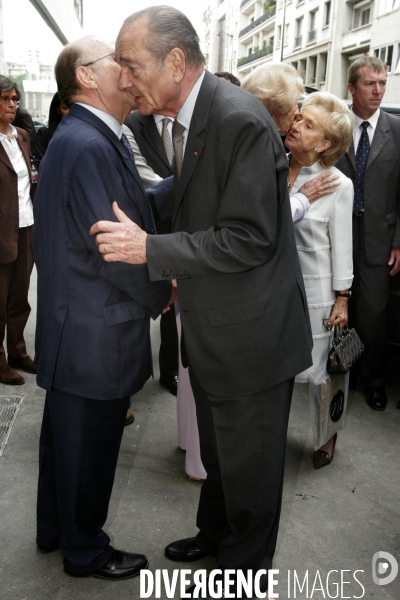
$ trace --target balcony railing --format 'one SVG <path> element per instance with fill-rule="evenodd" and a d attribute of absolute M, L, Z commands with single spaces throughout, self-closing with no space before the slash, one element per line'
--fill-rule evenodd
<path fill-rule="evenodd" d="M 316 40 L 317 34 L 317 29 L 313 29 L 308 32 L 308 42 L 311 42 Z"/>
<path fill-rule="evenodd" d="M 273 51 L 273 46 L 272 44 L 268 46 L 267 46 L 256 52 L 255 52 L 249 56 L 241 58 L 238 61 L 238 66 L 241 66 L 264 56 L 266 56 L 272 53 Z"/>
<path fill-rule="evenodd" d="M 276 5 L 274 5 L 268 9 L 268 11 L 261 16 L 239 32 L 239 38 L 241 37 L 259 25 L 265 21 L 266 21 L 274 16 L 276 12 Z"/>
<path fill-rule="evenodd" d="M 294 43 L 294 47 L 296 48 L 301 46 L 302 44 L 302 35 L 295 37 Z"/>

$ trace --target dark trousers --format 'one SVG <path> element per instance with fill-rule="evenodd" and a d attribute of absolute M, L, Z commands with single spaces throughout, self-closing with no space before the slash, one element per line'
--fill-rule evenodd
<path fill-rule="evenodd" d="M 349 304 L 349 325 L 355 328 L 365 346 L 365 350 L 360 360 L 360 373 L 365 387 L 385 385 L 386 344 L 387 340 L 387 307 L 390 296 L 390 269 L 389 265 L 371 266 L 367 261 L 365 249 L 364 216 L 357 217 L 353 216 L 353 259 L 354 279 L 352 289 L 352 297 Z"/>
<path fill-rule="evenodd" d="M 215 556 L 219 567 L 223 569 L 271 569 L 275 549 L 280 517 L 288 420 L 294 380 L 287 381 L 269 390 L 248 397 L 224 398 L 211 396 L 202 387 L 189 365 L 190 378 L 196 403 L 202 461 L 207 472 L 207 477 L 202 486 L 196 524 L 200 530 L 197 536 L 198 546 L 209 554 Z"/>
<path fill-rule="evenodd" d="M 161 315 L 160 322 L 160 331 L 161 341 L 159 353 L 159 359 L 160 375 L 168 378 L 173 377 L 178 375 L 178 360 L 179 353 L 178 336 L 176 322 L 176 317 L 174 305 L 172 305 L 169 311 L 163 315 Z"/>
<path fill-rule="evenodd" d="M 48 546 L 59 546 L 68 570 L 81 575 L 102 567 L 107 561 L 113 552 L 108 535 L 102 529 L 107 517 L 109 502 L 112 490 L 126 413 L 129 403 L 129 398 L 110 400 L 94 400 L 54 390 L 46 394 L 40 442 L 37 517 L 37 543 Z"/>
<path fill-rule="evenodd" d="M 27 354 L 23 333 L 31 310 L 28 300 L 29 283 L 33 265 L 32 241 L 33 237 L 33 226 L 19 228 L 18 243 L 18 254 L 16 260 L 10 263 L 0 264 L 0 368 L 7 364 L 4 345 L 4 340 L 7 328 L 7 353 L 14 358 L 25 358 Z"/>

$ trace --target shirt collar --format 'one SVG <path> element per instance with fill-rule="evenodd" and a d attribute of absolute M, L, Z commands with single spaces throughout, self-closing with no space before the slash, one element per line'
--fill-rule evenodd
<path fill-rule="evenodd" d="M 200 89 L 202 83 L 205 75 L 205 69 L 202 73 L 193 87 L 188 97 L 182 107 L 176 118 L 176 120 L 188 130 L 189 130 L 192 117 L 197 99 Z"/>
<path fill-rule="evenodd" d="M 106 124 L 114 133 L 119 139 L 121 139 L 122 133 L 122 126 L 120 122 L 116 119 L 107 113 L 90 105 L 80 102 L 76 102 L 76 104 L 82 106 L 94 114 Z"/>
<path fill-rule="evenodd" d="M 11 129 L 12 133 L 11 134 L 11 138 L 13 137 L 17 138 L 18 137 L 18 133 L 16 129 L 13 125 L 10 124 Z M 0 140 L 1 142 L 8 138 L 8 136 L 7 135 L 0 132 Z"/>
<path fill-rule="evenodd" d="M 166 117 L 163 115 L 157 114 L 153 114 L 153 117 L 155 121 L 156 125 L 157 125 L 165 118 L 166 118 L 170 119 L 172 123 L 173 123 L 175 119 L 172 117 Z"/>
<path fill-rule="evenodd" d="M 376 112 L 369 118 L 365 120 L 361 118 L 353 112 L 355 118 L 356 124 L 355 129 L 358 129 L 364 121 L 368 121 L 371 127 L 375 130 L 377 125 L 378 120 L 380 115 L 380 108 L 378 108 Z"/>

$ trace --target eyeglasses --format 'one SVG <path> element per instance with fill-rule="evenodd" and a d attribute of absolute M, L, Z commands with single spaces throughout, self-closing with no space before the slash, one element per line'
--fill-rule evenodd
<path fill-rule="evenodd" d="M 20 102 L 19 98 L 15 96 L 11 97 L 7 96 L 0 96 L 0 103 L 3 104 L 9 104 L 10 101 L 17 106 L 18 106 Z"/>
<path fill-rule="evenodd" d="M 115 56 L 115 53 L 113 52 L 109 54 L 94 60 L 80 66 L 87 67 L 103 59 L 111 56 Z"/>

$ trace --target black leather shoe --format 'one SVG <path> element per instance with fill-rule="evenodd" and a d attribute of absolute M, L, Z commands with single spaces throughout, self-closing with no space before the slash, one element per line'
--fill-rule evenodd
<path fill-rule="evenodd" d="M 377 411 L 381 411 L 385 410 L 387 403 L 387 398 L 385 390 L 383 386 L 372 386 L 366 389 L 367 397 L 366 402 L 370 408 Z"/>
<path fill-rule="evenodd" d="M 90 576 L 105 579 L 117 581 L 131 578 L 135 576 L 139 575 L 140 571 L 148 567 L 148 560 L 144 555 L 125 552 L 117 550 L 115 550 L 107 562 L 101 569 L 85 574 L 79 574 L 68 571 L 64 566 L 64 570 L 70 575 L 78 577 Z"/>
<path fill-rule="evenodd" d="M 166 547 L 165 552 L 165 556 L 171 560 L 179 562 L 193 562 L 202 559 L 208 555 L 197 546 L 196 537 L 186 538 L 172 543 Z"/>
<path fill-rule="evenodd" d="M 40 552 L 45 553 L 50 553 L 59 549 L 59 544 L 50 545 L 46 545 L 37 543 L 37 547 Z"/>
<path fill-rule="evenodd" d="M 178 376 L 169 376 L 171 377 L 160 376 L 160 377 L 159 381 L 162 386 L 167 388 L 172 395 L 177 396 L 178 384 Z"/>

